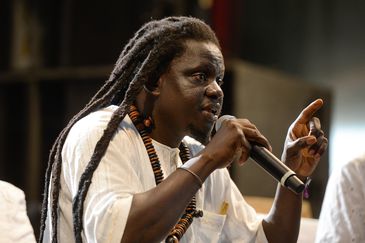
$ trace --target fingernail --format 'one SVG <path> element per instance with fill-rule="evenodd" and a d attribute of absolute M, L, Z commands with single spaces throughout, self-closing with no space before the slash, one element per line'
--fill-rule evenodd
<path fill-rule="evenodd" d="M 313 149 L 312 148 L 309 152 L 310 155 L 314 155 L 315 154 L 315 150 Z"/>

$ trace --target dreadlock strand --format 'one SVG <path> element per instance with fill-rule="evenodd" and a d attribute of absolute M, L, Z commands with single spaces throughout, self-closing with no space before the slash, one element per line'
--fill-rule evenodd
<path fill-rule="evenodd" d="M 81 233 L 83 226 L 82 222 L 83 208 L 83 203 L 86 197 L 87 192 L 91 183 L 91 179 L 93 174 L 100 162 L 107 149 L 112 137 L 114 134 L 120 123 L 124 118 L 126 113 L 125 110 L 125 106 L 117 108 L 122 112 L 114 112 L 112 117 L 104 131 L 102 136 L 95 146 L 94 152 L 88 164 L 80 178 L 78 191 L 73 201 L 72 210 L 73 208 L 73 213 L 74 229 L 75 239 L 77 243 L 82 243 Z"/>
<path fill-rule="evenodd" d="M 60 139 L 58 144 L 57 145 L 57 153 L 55 154 L 54 161 L 52 166 L 52 170 L 51 177 L 50 179 L 52 184 L 51 197 L 51 223 L 53 231 L 52 232 L 52 241 L 53 243 L 57 243 L 57 234 L 58 230 L 57 226 L 58 218 L 58 206 L 59 192 L 61 187 L 60 184 L 60 177 L 62 165 L 62 147 L 66 138 L 66 132 L 70 129 L 64 129 L 61 133 Z"/>
<path fill-rule="evenodd" d="M 129 86 L 128 90 L 125 95 L 123 102 L 119 109 L 114 113 L 102 137 L 98 142 L 95 148 L 94 153 L 85 170 L 80 180 L 78 194 L 74 200 L 73 204 L 74 224 L 74 231 L 76 240 L 81 240 L 82 223 L 83 207 L 83 202 L 86 197 L 87 192 L 90 185 L 92 176 L 98 165 L 102 157 L 105 153 L 110 141 L 111 137 L 114 133 L 122 119 L 124 119 L 125 115 L 125 107 L 131 104 L 135 100 L 136 96 L 142 88 L 142 86 L 146 81 L 145 76 L 153 70 L 158 62 L 156 56 L 165 54 L 155 46 L 155 49 L 151 51 L 143 63 L 141 68 L 132 81 Z M 122 111 L 122 115 L 116 115 L 120 112 L 117 111 Z M 118 123 L 114 123 L 115 118 L 117 118 Z M 160 42 L 161 47 L 164 44 Z M 110 126 L 114 124 L 115 128 Z M 103 142 L 106 140 L 108 141 L 107 143 Z"/>
<path fill-rule="evenodd" d="M 128 89 L 129 81 L 136 71 L 134 70 L 138 70 L 141 65 L 141 61 L 137 60 L 142 60 L 146 58 L 146 57 L 153 47 L 152 45 L 148 45 L 143 48 L 135 51 L 138 51 L 138 55 L 134 55 L 135 61 L 132 59 L 129 60 L 129 63 L 125 63 L 122 70 L 120 70 L 120 74 L 116 76 L 117 78 L 113 86 L 111 86 L 109 90 L 104 95 L 103 99 L 108 100 L 110 104 L 114 98 L 118 95 L 122 95 L 121 100 L 123 100 L 125 94 L 127 89 Z"/>
<path fill-rule="evenodd" d="M 51 182 L 52 182 L 52 186 L 54 189 L 51 194 L 52 201 L 51 202 L 51 219 L 52 219 L 51 223 L 52 227 L 52 241 L 50 242 L 57 243 L 57 231 L 58 231 L 57 227 L 58 215 L 58 203 L 60 186 L 59 179 L 60 173 L 56 173 L 59 172 L 57 171 L 60 164 L 59 162 L 53 164 L 53 167 L 52 172 L 56 172 L 52 173 Z"/>
<path fill-rule="evenodd" d="M 119 125 L 127 113 L 130 105 L 134 102 L 137 95 L 142 89 L 147 80 L 153 74 L 158 77 L 174 56 L 168 56 L 166 60 L 164 55 L 177 55 L 181 50 L 173 47 L 170 43 L 178 39 L 181 44 L 184 39 L 210 40 L 219 45 L 214 34 L 210 33 L 212 31 L 206 31 L 206 26 L 199 20 L 197 21 L 192 18 L 184 17 L 170 17 L 157 21 L 151 21 L 143 26 L 128 43 L 121 53 L 109 78 L 84 108 L 76 115 L 71 120 L 63 131 L 61 132 L 52 148 L 47 167 L 44 198 L 43 200 L 41 232 L 40 242 L 43 240 L 48 203 L 49 191 L 48 187 L 51 186 L 51 196 L 52 200 L 51 204 L 52 224 L 53 231 L 52 238 L 52 242 L 57 242 L 57 226 L 58 202 L 60 187 L 60 178 L 62 162 L 62 148 L 69 132 L 72 126 L 79 120 L 87 115 L 91 112 L 111 103 L 115 96 L 120 93 L 120 104 L 117 110 L 113 114 L 102 136 L 97 143 L 95 147 L 94 152 L 81 177 L 77 194 L 73 200 L 72 208 L 73 212 L 75 237 L 78 242 L 82 242 L 81 234 L 82 228 L 83 203 L 86 197 L 94 173 L 106 151 L 111 139 Z M 161 57 L 166 63 L 160 61 Z M 163 68 L 160 68 L 162 62 Z M 203 32 L 210 32 L 206 34 Z M 166 43 L 170 44 L 165 46 Z"/>
<path fill-rule="evenodd" d="M 52 165 L 53 163 L 53 159 L 57 151 L 56 147 L 60 138 L 60 136 L 58 136 L 56 140 L 51 149 L 51 151 L 49 156 L 48 163 L 45 176 L 45 182 L 43 200 L 42 205 L 46 205 L 42 208 L 41 214 L 41 218 L 40 233 L 38 241 L 41 242 L 43 238 L 45 226 L 46 216 L 47 218 L 48 204 L 49 187 L 51 172 Z"/>
<path fill-rule="evenodd" d="M 128 43 L 124 48 L 121 53 L 118 59 L 119 61 L 123 59 L 124 58 L 124 54 L 125 56 L 135 44 L 144 34 L 145 36 L 146 31 L 149 31 L 150 29 L 155 27 L 159 25 L 158 24 L 157 21 L 152 21 L 145 24 L 136 32 L 134 36 Z M 117 61 L 116 65 L 117 67 L 119 63 Z"/>
<path fill-rule="evenodd" d="M 94 152 L 92 156 L 80 178 L 78 190 L 77 194 L 74 199 L 72 207 L 73 211 L 74 231 L 76 243 L 82 243 L 81 233 L 83 226 L 82 222 L 83 208 L 83 203 L 86 197 L 92 178 L 93 174 L 98 166 L 107 149 L 112 137 L 117 129 L 120 123 L 124 118 L 127 112 L 128 107 L 131 105 L 135 98 L 142 88 L 145 81 L 143 77 L 143 69 L 147 66 L 151 64 L 150 60 L 151 58 L 151 51 L 147 56 L 145 60 L 140 67 L 137 73 L 132 80 L 126 93 L 126 98 L 118 108 L 113 114 L 102 136 L 97 143 L 95 147 Z M 133 98 L 126 99 L 130 97 Z"/>
<path fill-rule="evenodd" d="M 65 134 L 69 129 L 70 126 L 68 126 L 62 130 L 60 134 L 57 138 L 53 146 L 49 157 L 49 161 L 46 173 L 45 192 L 43 203 L 40 236 L 39 241 L 41 242 L 43 238 L 44 234 L 46 215 L 48 209 L 48 205 L 49 185 L 52 185 L 50 192 L 51 192 L 51 201 L 50 205 L 51 213 L 51 223 L 53 231 L 52 232 L 52 242 L 57 242 L 57 218 L 58 218 L 57 214 L 60 185 L 59 181 L 60 177 L 61 165 L 62 161 L 61 156 L 61 149 L 63 145 L 65 138 Z"/>
<path fill-rule="evenodd" d="M 57 234 L 57 216 L 59 189 L 60 189 L 59 182 L 59 177 L 61 169 L 61 150 L 67 135 L 72 126 L 79 120 L 90 112 L 98 108 L 108 102 L 107 98 L 108 94 L 110 95 L 114 89 L 112 89 L 99 99 L 92 102 L 89 102 L 89 106 L 87 106 L 82 110 L 78 114 L 72 118 L 68 125 L 61 133 L 57 139 L 52 150 L 50 158 L 48 165 L 49 169 L 47 171 L 46 176 L 45 193 L 43 203 L 44 206 L 42 210 L 44 215 L 42 219 L 41 218 L 40 242 L 43 237 L 43 234 L 45 227 L 46 214 L 48 209 L 48 188 L 50 183 L 51 171 L 53 171 L 52 190 L 52 197 L 53 199 L 51 205 L 52 224 L 54 229 L 52 238 L 53 238 L 52 242 L 57 242 L 56 236 Z M 109 83 L 101 88 L 107 90 L 106 88 L 112 84 L 112 82 L 107 82 Z M 94 97 L 99 95 L 102 92 L 98 92 Z M 55 161 L 55 157 L 60 158 Z M 114 86 L 118 85 L 113 84 Z M 53 170 L 51 169 L 53 166 Z"/>
<path fill-rule="evenodd" d="M 57 233 L 57 219 L 58 199 L 60 187 L 59 180 L 61 168 L 61 149 L 63 145 L 65 138 L 65 134 L 69 129 L 70 125 L 61 131 L 60 135 L 57 137 L 56 141 L 52 147 L 51 152 L 49 157 L 49 161 L 46 173 L 45 190 L 45 195 L 43 201 L 43 205 L 41 222 L 40 241 L 42 240 L 44 233 L 45 226 L 46 214 L 48 210 L 48 206 L 49 184 L 51 183 L 52 187 L 51 188 L 51 202 L 50 206 L 51 210 L 51 218 L 52 218 L 51 222 L 53 230 L 52 233 L 52 242 L 58 242 L 56 237 Z"/>
<path fill-rule="evenodd" d="M 157 21 L 153 21 L 151 22 L 146 24 L 138 31 L 136 33 L 133 38 L 129 41 L 122 51 L 115 65 L 115 69 L 116 68 L 120 66 L 125 66 L 120 64 L 120 62 L 125 59 L 124 55 L 125 56 L 135 44 L 138 39 L 145 34 L 145 32 L 154 27 L 155 26 Z M 94 96 L 89 102 L 87 106 L 94 102 L 95 100 L 100 98 L 105 91 L 105 90 L 109 90 L 109 89 L 117 78 L 114 72 L 112 72 L 109 78 L 105 83 L 97 92 Z"/>
<path fill-rule="evenodd" d="M 119 90 L 118 94 L 119 93 L 125 93 L 128 86 L 128 78 L 124 78 L 130 76 L 131 72 L 133 72 L 138 64 L 132 62 L 137 59 L 144 58 L 146 55 L 153 47 L 151 44 L 146 44 L 148 45 L 141 46 L 139 50 L 136 48 L 132 49 L 132 55 L 128 55 L 124 57 L 123 62 L 120 62 L 118 66 L 114 69 L 108 81 L 104 85 L 90 101 L 86 107 L 93 105 L 94 107 L 98 103 L 100 107 L 108 103 L 110 104 L 112 99 L 116 92 L 114 91 Z"/>

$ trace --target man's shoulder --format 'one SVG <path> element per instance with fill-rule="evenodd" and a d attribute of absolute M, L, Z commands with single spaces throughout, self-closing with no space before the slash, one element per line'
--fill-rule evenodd
<path fill-rule="evenodd" d="M 93 141 L 97 141 L 102 135 L 104 131 L 107 127 L 113 114 L 118 107 L 112 105 L 93 112 L 89 114 L 82 118 L 74 124 L 68 134 L 67 139 L 68 142 L 73 141 L 78 142 L 86 140 Z M 125 133 L 135 133 L 135 128 L 128 115 L 120 122 L 117 132 L 119 138 Z"/>
<path fill-rule="evenodd" d="M 112 116 L 112 115 L 117 108 L 116 106 L 110 106 L 106 107 L 90 113 L 76 122 L 73 127 L 73 128 L 77 128 L 94 127 L 105 126 L 110 120 Z"/>
<path fill-rule="evenodd" d="M 92 112 L 79 120 L 73 125 L 71 131 L 91 131 L 96 131 L 100 130 L 103 131 L 107 126 L 115 111 L 117 110 L 118 106 L 112 105 L 107 107 L 106 107 L 93 112 Z M 126 116 L 119 126 L 120 127 L 124 126 L 125 127 L 131 125 L 131 123 L 130 119 L 127 114 Z"/>

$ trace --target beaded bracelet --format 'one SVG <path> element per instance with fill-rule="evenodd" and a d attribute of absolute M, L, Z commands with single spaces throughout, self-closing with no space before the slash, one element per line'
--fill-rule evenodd
<path fill-rule="evenodd" d="M 177 169 L 181 169 L 186 171 L 193 175 L 198 181 L 200 185 L 200 188 L 203 184 L 203 182 L 201 178 L 195 173 L 189 169 L 185 167 L 180 167 Z"/>

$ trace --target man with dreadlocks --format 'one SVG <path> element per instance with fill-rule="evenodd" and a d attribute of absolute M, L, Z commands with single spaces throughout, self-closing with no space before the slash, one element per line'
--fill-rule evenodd
<path fill-rule="evenodd" d="M 217 38 L 209 26 L 200 20 L 190 17 L 170 17 L 161 20 L 148 22 L 140 29 L 124 48 L 109 79 L 85 107 L 70 122 L 57 139 L 51 151 L 46 176 L 40 240 L 46 242 L 249 242 L 296 242 L 300 221 L 302 197 L 279 185 L 271 212 L 262 220 L 257 217 L 254 211 L 245 201 L 225 169 L 239 153 L 238 163 L 242 164 L 247 160 L 251 141 L 271 149 L 268 141 L 248 119 L 234 119 L 226 121 L 211 139 L 211 132 L 221 110 L 223 98 L 221 87 L 224 73 L 224 62 Z M 303 179 L 311 175 L 327 146 L 327 140 L 321 130 L 319 120 L 312 116 L 322 106 L 323 101 L 319 98 L 304 109 L 289 129 L 281 159 Z"/>

